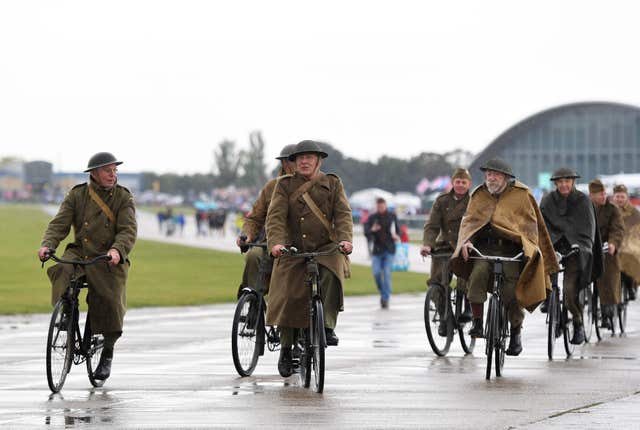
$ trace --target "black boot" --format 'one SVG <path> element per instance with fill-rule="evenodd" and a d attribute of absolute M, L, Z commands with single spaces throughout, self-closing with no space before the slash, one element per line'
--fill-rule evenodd
<path fill-rule="evenodd" d="M 613 314 L 613 305 L 602 305 L 601 308 L 601 327 L 607 329 L 611 330 L 612 328 Z"/>
<path fill-rule="evenodd" d="M 540 309 L 541 313 L 547 313 L 548 309 L 549 302 L 550 296 L 547 296 L 547 297 L 544 302 L 541 303 Z"/>
<path fill-rule="evenodd" d="M 517 328 L 512 328 L 511 330 L 509 346 L 506 351 L 506 354 L 512 356 L 518 356 L 522 352 L 521 335 L 521 328 L 519 327 Z"/>
<path fill-rule="evenodd" d="M 99 363 L 97 367 L 94 372 L 94 379 L 99 380 L 106 380 L 110 375 L 113 358 L 113 351 L 105 348 L 102 352 Z"/>
<path fill-rule="evenodd" d="M 570 343 L 575 345 L 579 345 L 585 342 L 585 334 L 583 325 L 584 324 L 575 322 L 573 323 L 574 329 L 574 333 L 572 338 L 570 341 Z"/>
<path fill-rule="evenodd" d="M 472 319 L 473 315 L 469 304 L 465 300 L 464 308 L 463 312 L 459 315 L 458 320 L 459 323 L 467 323 L 472 321 Z"/>
<path fill-rule="evenodd" d="M 628 297 L 630 301 L 634 301 L 636 300 L 637 292 L 637 287 L 628 287 L 627 292 L 628 290 Z"/>
<path fill-rule="evenodd" d="M 325 327 L 325 335 L 327 346 L 337 346 L 339 342 L 339 339 L 335 333 L 333 329 Z"/>
<path fill-rule="evenodd" d="M 281 347 L 280 354 L 278 362 L 278 368 L 279 374 L 283 377 L 288 377 L 293 374 L 292 353 L 290 347 Z"/>
<path fill-rule="evenodd" d="M 447 322 L 443 317 L 441 317 L 438 327 L 438 335 L 442 337 L 446 337 L 448 333 Z"/>
<path fill-rule="evenodd" d="M 473 338 L 484 338 L 483 319 L 481 318 L 473 318 L 472 322 L 472 326 L 469 332 L 469 335 Z"/>

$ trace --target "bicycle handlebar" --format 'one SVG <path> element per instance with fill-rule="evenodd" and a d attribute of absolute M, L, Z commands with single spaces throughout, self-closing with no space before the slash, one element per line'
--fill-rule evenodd
<path fill-rule="evenodd" d="M 111 256 L 107 254 L 100 255 L 90 260 L 67 260 L 59 258 L 55 254 L 55 249 L 50 249 L 46 257 L 42 262 L 42 266 L 44 267 L 44 263 L 49 259 L 51 259 L 58 263 L 67 264 L 72 264 L 76 265 L 85 266 L 91 265 L 103 260 L 107 261 L 111 261 Z"/>
<path fill-rule="evenodd" d="M 258 247 L 263 249 L 266 250 L 267 248 L 267 243 L 265 242 L 246 242 L 247 236 L 243 235 L 239 236 L 240 241 L 240 245 L 239 246 L 241 250 L 241 252 L 245 252 L 250 248 L 254 247 Z"/>
<path fill-rule="evenodd" d="M 304 258 L 322 256 L 334 255 L 338 251 L 344 253 L 341 246 L 335 243 L 331 250 L 319 252 L 299 252 L 299 250 L 293 246 L 281 248 L 282 253 L 292 257 L 297 257 Z"/>
<path fill-rule="evenodd" d="M 513 257 L 495 256 L 485 255 L 481 253 L 478 249 L 471 245 L 470 250 L 474 252 L 479 255 L 477 257 L 469 256 L 470 259 L 482 260 L 486 260 L 498 262 L 521 262 L 524 255 L 522 251 Z"/>
<path fill-rule="evenodd" d="M 559 252 L 556 251 L 556 257 L 559 263 L 564 265 L 564 263 L 568 258 L 572 256 L 580 253 L 580 249 L 578 245 L 574 243 L 571 247 L 571 251 L 564 255 Z"/>
<path fill-rule="evenodd" d="M 449 258 L 454 254 L 452 253 L 431 253 L 426 256 L 430 256 L 432 258 L 437 258 L 435 259 L 442 258 Z"/>

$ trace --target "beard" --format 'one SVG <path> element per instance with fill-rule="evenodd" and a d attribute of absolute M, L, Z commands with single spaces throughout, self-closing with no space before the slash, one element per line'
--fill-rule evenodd
<path fill-rule="evenodd" d="M 496 181 L 492 181 L 486 180 L 486 185 L 488 190 L 491 194 L 495 194 L 499 192 L 503 189 L 504 183 L 505 182 Z"/>

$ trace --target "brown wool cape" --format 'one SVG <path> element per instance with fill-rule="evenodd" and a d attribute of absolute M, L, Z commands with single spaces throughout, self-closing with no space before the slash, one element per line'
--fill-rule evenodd
<path fill-rule="evenodd" d="M 640 283 L 640 212 L 628 201 L 620 210 L 625 228 L 625 234 L 622 243 L 618 252 L 621 270 L 635 281 L 635 283 Z"/>
<path fill-rule="evenodd" d="M 476 188 L 473 192 L 461 224 L 456 249 L 452 257 L 452 268 L 454 273 L 467 280 L 472 270 L 472 261 L 463 261 L 461 250 L 462 245 L 470 239 L 488 223 L 502 237 L 510 240 L 522 246 L 526 261 L 516 286 L 516 297 L 520 306 L 532 312 L 546 297 L 546 291 L 551 289 L 549 275 L 559 270 L 552 244 L 541 213 L 535 200 L 527 186 L 517 181 L 511 181 L 499 196 L 491 195 L 484 184 Z"/>

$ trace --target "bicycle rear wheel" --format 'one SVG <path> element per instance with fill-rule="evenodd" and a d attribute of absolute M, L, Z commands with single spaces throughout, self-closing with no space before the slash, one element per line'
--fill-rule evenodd
<path fill-rule="evenodd" d="M 459 318 L 462 314 L 466 306 L 470 306 L 468 300 L 464 294 L 456 290 L 455 295 L 455 320 L 461 345 L 466 354 L 471 354 L 474 349 L 476 339 L 471 337 L 469 333 L 471 326 L 471 322 L 459 322 Z"/>
<path fill-rule="evenodd" d="M 586 343 L 590 341 L 593 333 L 594 319 L 594 312 L 593 291 L 593 284 L 590 284 L 582 290 L 579 294 L 579 300 L 581 300 L 583 304 L 583 324 L 585 333 L 585 337 Z"/>
<path fill-rule="evenodd" d="M 324 326 L 324 320 L 323 305 L 320 299 L 316 297 L 313 301 L 311 324 L 310 330 L 311 346 L 311 369 L 313 373 L 314 390 L 318 393 L 323 393 L 325 374 L 325 352 L 326 344 Z"/>
<path fill-rule="evenodd" d="M 486 379 L 489 380 L 491 376 L 492 363 L 494 351 L 497 341 L 498 317 L 497 304 L 498 304 L 495 298 L 491 297 L 489 302 L 489 306 L 487 316 L 487 321 L 485 329 L 485 350 L 487 362 L 486 363 Z"/>
<path fill-rule="evenodd" d="M 250 376 L 256 367 L 259 357 L 261 340 L 264 343 L 264 315 L 258 310 L 260 309 L 258 296 L 254 293 L 245 293 L 239 298 L 236 308 L 233 321 L 231 337 L 232 343 L 232 355 L 235 368 L 240 376 Z"/>
<path fill-rule="evenodd" d="M 443 337 L 438 334 L 438 327 L 440 323 L 445 317 L 438 311 L 438 307 L 435 299 L 436 289 L 438 289 L 444 301 L 449 298 L 444 295 L 445 288 L 439 285 L 431 285 L 428 290 L 425 298 L 424 311 L 424 320 L 425 328 L 430 346 L 434 353 L 439 356 L 444 356 L 448 353 L 453 337 L 453 323 L 451 320 L 447 321 L 447 335 Z M 449 305 L 445 302 L 444 307 Z"/>
<path fill-rule="evenodd" d="M 87 314 L 84 330 L 83 341 L 86 345 L 86 363 L 88 378 L 93 387 L 100 387 L 104 385 L 105 380 L 95 379 L 94 377 L 94 373 L 99 363 L 104 346 L 104 339 L 102 335 L 97 334 L 93 334 L 90 326 L 89 317 Z"/>
<path fill-rule="evenodd" d="M 547 313 L 548 334 L 547 345 L 548 359 L 553 361 L 554 348 L 558 330 L 558 326 L 560 322 L 559 299 L 559 291 L 557 286 L 554 285 L 548 302 Z"/>
<path fill-rule="evenodd" d="M 50 321 L 47 338 L 46 365 L 47 382 L 51 391 L 55 393 L 59 392 L 62 388 L 72 363 L 74 352 L 74 342 L 73 315 L 70 314 L 64 315 L 64 302 L 61 298 L 55 305 Z"/>

